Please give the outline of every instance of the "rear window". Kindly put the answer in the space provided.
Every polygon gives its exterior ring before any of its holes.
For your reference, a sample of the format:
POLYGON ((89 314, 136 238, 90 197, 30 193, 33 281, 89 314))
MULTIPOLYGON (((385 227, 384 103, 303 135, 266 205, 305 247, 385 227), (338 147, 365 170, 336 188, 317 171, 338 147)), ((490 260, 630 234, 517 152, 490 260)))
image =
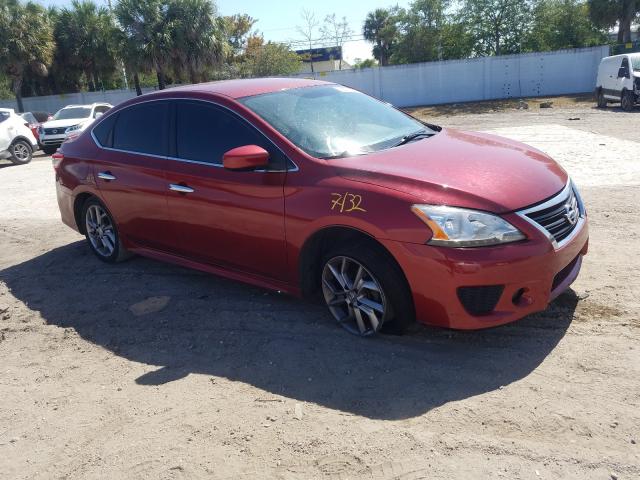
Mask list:
POLYGON ((168 104, 164 102, 149 102, 129 107, 119 112, 113 130, 113 148, 138 153, 166 156, 168 151, 167 141, 168 123, 168 104))
POLYGON ((1 112, 0 110, 0 123, 1 123, 8 119, 10 115, 8 112, 1 112))

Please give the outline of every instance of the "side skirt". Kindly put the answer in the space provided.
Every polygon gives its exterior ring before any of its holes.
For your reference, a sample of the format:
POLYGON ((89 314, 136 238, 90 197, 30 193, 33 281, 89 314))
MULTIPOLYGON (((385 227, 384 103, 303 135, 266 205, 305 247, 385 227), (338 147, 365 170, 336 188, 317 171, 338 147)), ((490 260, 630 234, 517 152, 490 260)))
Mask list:
POLYGON ((201 271, 270 290, 279 291, 297 297, 301 297, 300 287, 295 287, 284 282, 270 279, 240 271, 230 270, 222 267, 196 262, 183 257, 147 248, 136 246, 126 247, 132 252, 139 255, 153 259, 201 271))

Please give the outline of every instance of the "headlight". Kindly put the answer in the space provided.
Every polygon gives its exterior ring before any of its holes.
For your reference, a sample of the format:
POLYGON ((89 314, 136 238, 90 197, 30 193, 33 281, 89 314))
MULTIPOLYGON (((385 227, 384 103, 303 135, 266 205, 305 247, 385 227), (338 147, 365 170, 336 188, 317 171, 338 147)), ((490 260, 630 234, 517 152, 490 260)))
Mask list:
POLYGON ((413 205, 412 210, 419 218, 427 224, 434 234, 428 243, 434 245, 454 247, 467 247, 495 245, 517 241, 524 239, 525 235, 512 225, 503 219, 495 215, 475 210, 444 206, 420 205, 413 205))
POLYGON ((78 130, 82 127, 82 124, 79 124, 74 126, 68 127, 65 131, 65 133, 67 133, 78 130))

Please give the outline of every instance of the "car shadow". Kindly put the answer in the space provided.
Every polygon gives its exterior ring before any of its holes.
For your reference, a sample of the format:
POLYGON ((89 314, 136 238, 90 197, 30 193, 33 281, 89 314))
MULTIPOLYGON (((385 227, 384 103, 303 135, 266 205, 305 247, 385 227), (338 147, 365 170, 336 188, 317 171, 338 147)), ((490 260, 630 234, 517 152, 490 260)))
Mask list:
POLYGON ((115 265, 107 265, 96 259, 82 242, 74 242, 0 271, 0 277, 14 296, 32 310, 40 313, 46 324, 73 329, 84 339, 127 359, 159 367, 131 381, 143 385, 161 385, 195 373, 222 377, 252 385, 264 391, 265 398, 275 394, 375 419, 403 419, 417 416, 443 404, 492 391, 526 377, 543 361, 563 337, 572 319, 578 298, 571 291, 563 295, 545 311, 510 325, 476 332, 459 332, 441 329, 417 327, 413 333, 402 337, 386 336, 364 339, 349 335, 333 323, 324 307, 217 277, 142 258, 115 265))

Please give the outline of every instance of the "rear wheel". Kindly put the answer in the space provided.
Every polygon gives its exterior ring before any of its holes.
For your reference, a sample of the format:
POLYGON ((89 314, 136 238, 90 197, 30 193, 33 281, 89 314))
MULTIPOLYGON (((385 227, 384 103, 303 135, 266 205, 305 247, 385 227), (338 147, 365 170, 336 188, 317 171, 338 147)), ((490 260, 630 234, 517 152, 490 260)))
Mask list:
POLYGON ((385 251, 365 243, 360 245, 338 247, 324 257, 321 282, 324 299, 334 319, 350 333, 361 336, 370 336, 379 332, 401 334, 414 322, 415 316, 411 292, 401 271, 385 251))
POLYGON ((129 252, 122 246, 116 225, 111 215, 103 204, 96 197, 91 197, 85 203, 83 207, 83 215, 85 234, 88 243, 92 251, 99 259, 108 263, 115 263, 124 260, 130 256, 129 252))
POLYGON ((633 110, 635 102, 635 97, 634 93, 628 90, 624 90, 622 93, 621 100, 621 105, 622 109, 626 111, 630 111, 633 110))
POLYGON ((43 145, 42 150, 46 155, 51 155, 57 151, 57 147, 45 146, 44 147, 43 145))
POLYGON ((9 149, 10 155, 10 161, 15 164, 25 164, 29 163, 32 159, 32 150, 31 146, 27 141, 23 140, 17 140, 11 145, 9 149))
POLYGON ((599 89, 597 93, 597 104, 598 108, 606 108, 608 103, 605 97, 604 96, 602 89, 599 89))

